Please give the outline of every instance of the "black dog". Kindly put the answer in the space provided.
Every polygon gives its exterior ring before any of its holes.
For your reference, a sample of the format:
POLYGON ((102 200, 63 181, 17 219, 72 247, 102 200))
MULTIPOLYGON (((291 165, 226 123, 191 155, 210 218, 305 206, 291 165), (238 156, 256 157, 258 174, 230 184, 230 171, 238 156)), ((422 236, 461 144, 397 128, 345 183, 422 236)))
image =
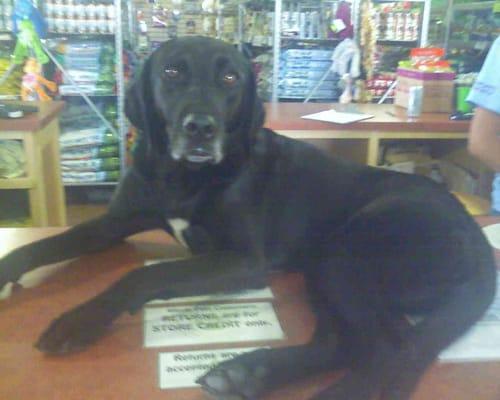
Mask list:
POLYGON ((348 372, 340 381, 313 399, 367 400, 378 394, 383 399, 408 399, 421 376, 441 350, 467 330, 482 315, 494 296, 496 271, 492 252, 480 229, 453 196, 426 178, 396 173, 337 160, 304 143, 288 139, 262 128, 264 115, 256 90, 250 63, 230 45, 210 38, 181 38, 167 42, 146 61, 142 74, 129 91, 125 109, 131 122, 142 131, 135 155, 135 164, 121 182, 105 216, 74 227, 65 233, 16 249, 0 261, 0 287, 39 266, 107 248, 135 232, 161 227, 174 234, 171 220, 184 220, 183 239, 195 255, 191 258, 135 270, 101 294, 55 320, 35 345, 43 352, 59 354, 79 350, 97 339, 121 312, 135 311, 151 299, 262 287, 268 270, 299 270, 304 274, 317 320, 316 332, 310 343, 297 347, 260 350, 221 364, 198 380, 206 391, 218 399, 253 399, 281 384, 326 370, 345 368, 348 372), (417 315, 419 323, 409 323, 407 316, 417 315))

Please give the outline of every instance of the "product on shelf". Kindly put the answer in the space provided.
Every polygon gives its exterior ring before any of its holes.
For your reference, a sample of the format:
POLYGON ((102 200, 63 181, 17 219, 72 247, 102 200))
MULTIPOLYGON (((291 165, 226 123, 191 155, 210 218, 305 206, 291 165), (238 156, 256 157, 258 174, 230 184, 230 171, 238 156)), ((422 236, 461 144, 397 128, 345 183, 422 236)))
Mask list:
POLYGON ((171 0, 158 0, 153 3, 145 0, 136 0, 134 4, 136 12, 136 17, 140 25, 140 37, 141 47, 144 51, 149 46, 150 50, 154 50, 165 41, 176 36, 196 35, 211 36, 235 43, 238 39, 238 0, 214 1, 187 0, 183 1, 171 0))
POLYGON ((280 77, 278 91, 278 96, 282 98, 307 98, 311 93, 311 98, 316 99, 338 99, 338 94, 337 84, 338 82, 338 76, 330 71, 332 63, 331 59, 333 52, 332 50, 316 49, 288 49, 283 52, 280 66, 280 77))
POLYGON ((13 13, 13 1, 11 0, 3 0, 1 1, 0 2, 0 31, 5 31, 9 32, 12 31, 13 27, 12 15, 13 13))
POLYGON ((373 17, 375 13, 373 5, 371 1, 363 1, 361 8, 361 14, 360 45, 362 49, 362 63, 367 79, 372 79, 374 71, 374 63, 376 44, 376 30, 375 21, 373 17))
POLYGON ((374 75, 372 79, 367 79, 365 85, 365 89, 369 95, 372 100, 378 100, 389 90, 387 97, 389 99, 393 99, 395 94, 395 90, 390 88, 396 79, 396 73, 382 73, 374 75))
MULTIPOLYGON (((20 92, 21 88, 21 84, 23 73, 22 66, 17 66, 11 73, 8 77, 0 86, 0 96, 18 96, 20 92)), ((11 64, 10 52, 9 48, 5 50, 0 50, 0 77, 3 77, 8 70, 11 64)))
POLYGON ((118 138, 104 126, 96 128, 89 128, 72 131, 68 131, 62 134, 59 141, 62 153, 66 148, 73 148, 81 146, 99 146, 119 143, 118 142, 118 138))
POLYGON ((421 14, 420 6, 416 3, 406 1, 404 2, 394 2, 377 4, 373 11, 373 18, 375 22, 375 28, 377 40, 398 41, 417 41, 419 37, 419 29, 421 14))
POLYGON ((115 55, 113 46, 109 43, 98 41, 80 41, 76 42, 66 42, 61 44, 56 47, 58 53, 60 57, 60 61, 64 68, 65 73, 58 72, 60 83, 59 88, 59 93, 64 96, 67 95, 77 95, 81 92, 91 95, 107 95, 114 94, 116 81, 115 74, 115 55), (77 84, 73 85, 72 81, 77 84))
POLYGON ((46 0, 45 5, 45 15, 47 22, 49 32, 68 34, 113 34, 115 30, 116 17, 115 8, 113 0, 101 0, 97 1, 91 0, 46 0))
POLYGON ((24 175, 26 171, 25 158, 25 154, 22 142, 18 140, 0 140, 0 179, 10 179, 19 177, 24 175))
POLYGON ((408 99, 410 87, 415 86, 421 86, 423 90, 422 112, 438 112, 449 113, 453 111, 454 84, 455 74, 451 68, 448 61, 441 58, 444 56, 444 49, 438 48, 416 48, 411 50, 410 55, 410 59, 401 61, 397 71, 397 80, 395 104, 404 107, 408 107, 408 99))
POLYGON ((120 172, 117 170, 115 171, 86 172, 62 172, 62 179, 64 183, 84 183, 109 182, 113 182, 117 181, 120 177, 120 172))
MULTIPOLYGON (((90 109, 80 98, 69 98, 67 106, 60 117, 61 129, 62 133, 59 138, 62 176, 64 184, 101 182, 114 180, 120 174, 119 139, 90 109)), ((116 125, 117 109, 113 99, 109 100, 101 99, 96 104, 102 114, 111 125, 116 125)))
POLYGON ((112 145, 88 146, 84 146, 86 147, 79 146, 72 148, 68 147, 62 152, 60 157, 62 161, 69 160, 67 161, 84 160, 99 159, 111 157, 115 157, 119 155, 119 150, 118 145, 110 144, 112 145))
POLYGON ((61 168, 63 172, 70 171, 93 172, 115 170, 119 169, 120 165, 120 160, 116 157, 110 157, 106 158, 95 158, 84 160, 62 160, 61 164, 61 168))

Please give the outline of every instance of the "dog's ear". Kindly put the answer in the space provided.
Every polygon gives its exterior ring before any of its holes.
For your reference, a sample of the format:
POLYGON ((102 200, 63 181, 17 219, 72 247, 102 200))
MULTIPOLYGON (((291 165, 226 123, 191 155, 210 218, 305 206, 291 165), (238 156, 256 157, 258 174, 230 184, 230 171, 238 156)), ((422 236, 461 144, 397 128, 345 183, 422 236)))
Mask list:
POLYGON ((241 120, 240 128, 245 137, 248 141, 248 148, 251 149, 254 144, 255 138, 257 133, 264 124, 265 114, 263 104, 257 93, 257 86, 255 76, 250 62, 248 62, 247 79, 245 91, 240 114, 241 120))
POLYGON ((166 145, 160 142, 163 140, 161 130, 163 123, 156 109, 153 96, 153 89, 151 83, 152 78, 151 69, 152 59, 150 56, 143 65, 142 69, 137 77, 129 87, 126 94, 125 103, 125 114, 129 120, 139 131, 136 147, 134 151, 134 164, 146 175, 155 167, 153 166, 158 154, 166 150, 166 145))

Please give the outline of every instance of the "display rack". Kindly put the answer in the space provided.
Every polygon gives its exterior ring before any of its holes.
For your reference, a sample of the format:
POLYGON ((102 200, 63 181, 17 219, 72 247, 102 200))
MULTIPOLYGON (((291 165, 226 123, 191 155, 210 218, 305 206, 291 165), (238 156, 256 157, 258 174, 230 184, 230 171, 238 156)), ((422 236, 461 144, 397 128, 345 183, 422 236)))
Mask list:
MULTIPOLYGON (((314 99, 320 101, 334 101, 339 97, 336 83, 337 77, 333 76, 325 77, 331 66, 331 55, 335 47, 340 41, 329 29, 331 15, 335 13, 336 7, 342 2, 338 0, 324 0, 320 1, 304 0, 275 0, 274 15, 280 18, 274 18, 273 41, 273 66, 272 101, 303 101, 313 94, 314 99), (290 68, 293 75, 286 75, 290 68)), ((350 0, 351 6, 351 16, 355 32, 357 24, 359 5, 359 0, 350 0)))
MULTIPOLYGON (((40 4, 48 21, 49 30, 48 37, 44 42, 45 47, 52 61, 68 82, 69 92, 59 94, 61 98, 70 100, 76 97, 81 97, 96 116, 102 123, 118 140, 119 171, 118 176, 126 169, 127 151, 126 147, 128 126, 124 113, 125 84, 123 46, 124 39, 123 28, 123 13, 121 0, 114 0, 110 2, 88 2, 87 6, 95 7, 95 17, 85 15, 84 2, 75 3, 71 1, 54 3, 48 0, 40 4), (68 72, 51 50, 51 45, 56 42, 73 43, 83 43, 93 41, 112 44, 115 56, 114 63, 115 85, 114 92, 90 92, 84 89, 72 79, 68 72), (115 99, 116 113, 116 124, 110 123, 96 105, 97 101, 111 98, 115 99), (110 13, 108 17, 104 17, 106 12, 110 13), (68 6, 73 8, 68 11, 68 6), (106 6, 111 9, 106 11, 106 6)), ((65 186, 90 186, 113 185, 117 183, 118 175, 112 179, 101 181, 79 181, 65 182, 65 186)))
POLYGON ((452 0, 448 0, 448 11, 445 20, 446 28, 444 41, 448 56, 454 57, 459 53, 464 53, 459 55, 469 59, 464 61, 465 66, 463 68, 458 64, 459 72, 468 72, 478 70, 480 67, 487 51, 500 32, 500 13, 494 13, 495 1, 476 1, 460 2, 452 0))
POLYGON ((396 70, 399 61, 408 57, 411 48, 428 46, 428 31, 430 18, 431 0, 363 0, 363 13, 369 13, 370 25, 369 29, 364 25, 359 28, 362 30, 371 29, 370 34, 360 33, 366 40, 362 43, 363 51, 363 64, 367 77, 365 84, 366 92, 371 101, 381 103, 387 100, 392 101, 396 78, 396 70))

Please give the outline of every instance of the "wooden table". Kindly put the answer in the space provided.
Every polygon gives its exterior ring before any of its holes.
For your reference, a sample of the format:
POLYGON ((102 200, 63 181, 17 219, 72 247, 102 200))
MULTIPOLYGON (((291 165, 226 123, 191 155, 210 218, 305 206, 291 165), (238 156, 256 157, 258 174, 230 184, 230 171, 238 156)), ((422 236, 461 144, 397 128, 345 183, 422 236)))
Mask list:
POLYGON ((405 109, 391 105, 361 104, 353 104, 346 107, 339 104, 319 103, 267 103, 265 107, 266 111, 266 126, 286 136, 298 139, 316 141, 323 141, 327 140, 337 146, 336 150, 345 154, 347 142, 355 143, 354 150, 350 149, 349 154, 358 161, 371 165, 377 165, 381 149, 381 144, 389 140, 432 140, 461 141, 463 146, 469 127, 469 121, 451 121, 447 113, 424 113, 418 118, 408 118, 405 109), (373 118, 350 124, 338 124, 302 119, 301 116, 326 110, 333 108, 339 111, 357 112, 375 115, 373 118))
POLYGON ((59 138, 59 127, 58 116, 64 106, 64 102, 58 101, 49 102, 29 102, 28 105, 35 105, 39 107, 39 111, 18 119, 0 119, 0 139, 18 140, 22 142, 26 159, 26 175, 21 177, 10 179, 0 179, 0 189, 28 189, 31 218, 34 226, 66 226, 66 211, 64 189, 62 183, 60 169, 59 138))
MULTIPOLYGON (((143 345, 141 312, 133 316, 125 315, 118 319, 107 336, 84 352, 64 357, 47 357, 35 350, 31 345, 51 320, 63 312, 103 290, 114 281, 146 259, 183 256, 186 252, 164 233, 154 231, 137 235, 129 239, 127 243, 98 254, 86 256, 70 262, 60 271, 46 280, 43 285, 17 293, 10 298, 0 302, 0 399, 13 400, 86 400, 92 399, 113 400, 201 400, 205 398, 199 389, 184 389, 161 391, 158 387, 158 353, 162 351, 175 351, 181 348, 144 349, 143 345)), ((428 371, 412 400, 500 400, 500 361, 491 363, 437 364, 428 371)), ((293 345, 307 342, 313 332, 314 320, 305 299, 303 280, 299 274, 275 275, 270 281, 275 295, 274 305, 281 324, 286 333, 287 340, 268 343, 273 346, 293 345)), ((303 382, 292 384, 268 396, 266 400, 303 400, 330 384, 339 375, 330 373, 303 382)), ((16 246, 62 231, 62 228, 23 228, 19 229, 0 229, 0 256, 16 246)), ((477 220, 482 224, 500 223, 500 218, 482 217, 477 220)), ((495 254, 500 267, 500 251, 495 254)))

